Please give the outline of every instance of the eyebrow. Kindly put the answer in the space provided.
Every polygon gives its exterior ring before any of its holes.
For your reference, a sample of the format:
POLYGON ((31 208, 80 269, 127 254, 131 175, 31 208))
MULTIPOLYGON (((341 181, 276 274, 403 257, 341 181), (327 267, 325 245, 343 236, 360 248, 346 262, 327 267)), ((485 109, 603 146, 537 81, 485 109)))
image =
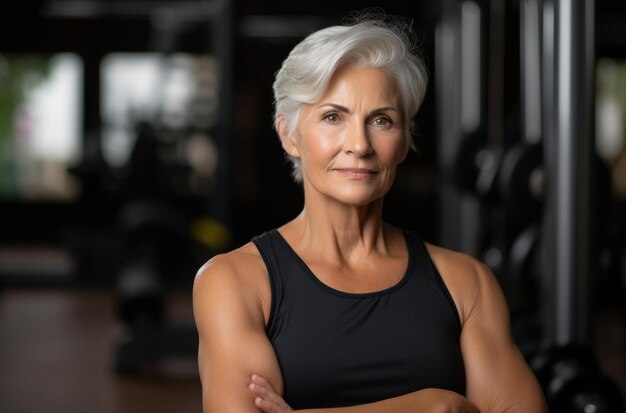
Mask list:
MULTIPOLYGON (((333 108, 341 112, 348 113, 350 112, 348 108, 344 106, 338 104, 332 103, 325 103, 321 105, 318 107, 323 107, 328 106, 333 108)), ((371 111, 370 113, 378 113, 386 111, 393 111, 398 112, 398 109, 394 107, 390 106, 386 106, 384 107, 378 108, 371 111)))

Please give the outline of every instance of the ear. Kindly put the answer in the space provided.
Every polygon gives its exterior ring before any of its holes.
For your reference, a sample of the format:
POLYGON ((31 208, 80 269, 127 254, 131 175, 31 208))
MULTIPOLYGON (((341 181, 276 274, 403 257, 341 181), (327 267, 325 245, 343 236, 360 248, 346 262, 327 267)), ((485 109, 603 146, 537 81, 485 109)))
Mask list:
POLYGON ((275 122, 275 128, 278 134, 283 148, 288 155, 296 157, 299 157, 299 152, 297 146, 294 141, 294 137, 291 135, 289 135, 289 129, 287 120, 283 114, 279 114, 275 122))

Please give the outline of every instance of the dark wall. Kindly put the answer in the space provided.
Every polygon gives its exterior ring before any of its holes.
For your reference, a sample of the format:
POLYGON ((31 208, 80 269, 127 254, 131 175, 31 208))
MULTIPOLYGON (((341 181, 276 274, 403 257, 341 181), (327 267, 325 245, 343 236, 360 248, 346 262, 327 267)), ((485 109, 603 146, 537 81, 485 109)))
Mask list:
MULTIPOLYGON (((253 235, 281 224, 298 213, 302 203, 301 189, 290 180, 290 171, 272 127, 272 103, 271 86, 274 74, 289 51, 306 33, 306 28, 339 23, 346 15, 367 5, 359 1, 318 1, 313 4, 288 1, 263 2, 244 0, 233 2, 233 76, 232 141, 229 165, 234 244, 245 242, 253 235), (295 29, 280 36, 247 31, 246 25, 250 17, 278 16, 283 22, 291 20, 295 29), (311 26, 297 27, 303 20, 311 26)), ((123 16, 111 12, 89 18, 51 16, 50 5, 64 1, 25 0, 5 2, 0 5, 0 53, 73 51, 81 55, 86 63, 84 121, 85 133, 99 129, 99 86, 97 70, 100 58, 107 53, 117 51, 152 51, 166 46, 163 37, 155 34, 150 18, 139 14, 123 16)), ((399 14, 411 19, 429 67, 431 79, 424 104, 417 116, 419 154, 411 154, 400 170, 397 181, 386 202, 385 217, 393 223, 419 232, 427 239, 436 239, 438 210, 436 201, 437 191, 435 100, 434 33, 441 3, 431 1, 411 2, 392 0, 384 3, 384 10, 390 14, 399 14)), ((0 235, 0 242, 57 241, 64 226, 71 225, 109 225, 115 218, 116 203, 102 193, 97 184, 90 181, 88 202, 53 204, 32 201, 25 209, 19 202, 0 201, 1 222, 5 229, 0 235)), ((624 56, 624 38, 620 17, 626 14, 622 1, 597 2, 597 50, 599 55, 624 56)), ((513 130, 518 129, 517 79, 516 66, 517 51, 515 2, 511 1, 506 23, 507 37, 506 95, 504 111, 513 130)), ((213 47, 207 22, 200 19, 187 27, 173 47, 175 51, 205 52, 213 47)), ((112 7, 129 3, 122 0, 102 2, 112 7)), ((156 1, 148 4, 158 5, 167 3, 156 1)), ((168 2, 174 9, 177 2, 168 2)))
MULTIPOLYGON (((286 1, 272 2, 240 1, 233 3, 232 121, 232 140, 230 144, 229 166, 232 215, 233 246, 246 242, 253 235, 284 223, 298 213, 302 205, 301 188, 291 181, 289 168, 272 127, 272 84, 274 74, 292 47, 310 31, 331 24, 339 24, 347 14, 363 7, 361 2, 317 2, 312 7, 286 1), (283 24, 291 25, 294 29, 279 35, 247 30, 246 22, 252 18, 277 16, 283 24), (298 25, 302 20, 309 23, 305 28, 298 25)), ((201 19, 191 23, 177 35, 176 42, 168 44, 161 33, 156 33, 148 15, 119 15, 115 6, 128 4, 120 0, 103 2, 106 6, 92 16, 66 16, 50 7, 55 3, 41 0, 28 0, 1 5, 0 53, 21 52, 75 52, 82 57, 85 65, 84 120, 85 139, 97 139, 100 120, 98 67, 102 56, 115 51, 154 51, 169 47, 171 51, 206 52, 214 48, 210 23, 201 19)), ((22 208, 23 201, 0 201, 4 228, 10 228, 0 235, 0 242, 61 242, 66 226, 103 227, 114 225, 117 211, 124 199, 111 199, 100 179, 92 177, 83 186, 85 192, 79 201, 66 203, 29 202, 27 208, 22 208)), ((424 233, 427 238, 434 238, 435 186, 433 179, 435 166, 434 85, 431 80, 425 102, 417 118, 420 155, 412 154, 400 171, 397 182, 386 203, 386 216, 394 223, 424 233)), ((385 4, 385 12, 404 16, 411 19, 432 73, 435 12, 431 2, 414 2, 390 1, 385 4)))

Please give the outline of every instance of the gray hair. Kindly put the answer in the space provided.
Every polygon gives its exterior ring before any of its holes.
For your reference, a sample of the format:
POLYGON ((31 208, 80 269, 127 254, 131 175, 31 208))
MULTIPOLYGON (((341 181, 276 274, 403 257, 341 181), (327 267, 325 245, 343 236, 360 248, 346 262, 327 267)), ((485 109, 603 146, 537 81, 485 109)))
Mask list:
MULTIPOLYGON (((405 134, 409 147, 415 149, 410 130, 411 120, 419 108, 423 100, 428 79, 426 66, 415 50, 410 23, 399 21, 388 23, 381 19, 373 20, 369 19, 352 25, 332 26, 312 33, 293 48, 277 73, 273 86, 275 105, 274 123, 276 128, 279 116, 284 117, 289 136, 295 131, 302 104, 312 104, 320 101, 334 73, 341 67, 347 64, 356 64, 363 67, 381 68, 387 70, 396 81, 399 89, 405 124, 405 134)), ((288 155, 288 160, 292 163, 294 180, 298 183, 302 181, 299 159, 288 155)))

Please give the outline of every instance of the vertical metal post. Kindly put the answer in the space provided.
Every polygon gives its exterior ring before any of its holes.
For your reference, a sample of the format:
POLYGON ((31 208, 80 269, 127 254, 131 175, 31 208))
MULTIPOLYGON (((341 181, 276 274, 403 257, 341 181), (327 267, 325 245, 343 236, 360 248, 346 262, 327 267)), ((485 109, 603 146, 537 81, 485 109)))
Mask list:
POLYGON ((460 249, 460 243, 458 237, 458 229, 460 225, 460 219, 458 207, 460 200, 460 194, 456 191, 450 178, 450 171, 454 163, 455 151, 459 144, 459 83, 456 69, 459 64, 459 14, 456 0, 443 0, 441 4, 442 12, 441 19, 436 28, 435 37, 435 59, 436 79, 435 90, 438 109, 437 113, 438 143, 438 162, 441 183, 439 193, 439 209, 440 213, 439 222, 440 243, 450 248, 460 249))
POLYGON ((480 210, 478 201, 475 197, 459 192, 450 178, 458 148, 465 133, 469 133, 479 128, 482 120, 481 72, 481 11, 479 5, 473 1, 446 0, 442 2, 442 19, 437 27, 435 44, 437 77, 436 91, 439 117, 438 122, 439 164, 442 175, 442 182, 439 193, 440 215, 440 242, 449 248, 459 250, 475 256, 479 254, 480 210))
POLYGON ((554 80, 555 76, 554 65, 554 50, 555 46, 554 25, 554 0, 543 0, 542 11, 542 60, 541 64, 542 76, 542 94, 541 98, 542 110, 542 133, 544 157, 544 171, 545 181, 544 190, 546 194, 544 198, 545 204, 543 219, 541 253, 541 297, 545 338, 546 344, 551 344, 555 342, 556 321, 555 312, 555 269, 554 260, 555 254, 554 250, 556 239, 553 233, 556 228, 554 224, 556 211, 553 193, 553 166, 552 162, 556 152, 554 125, 554 80))
POLYGON ((486 69, 488 70, 489 78, 487 82, 486 88, 488 92, 487 115, 487 126, 488 148, 492 150, 497 150, 503 147, 504 131, 503 123, 504 87, 505 45, 506 31, 505 27, 506 15, 506 2, 501 0, 490 0, 488 3, 489 10, 488 33, 488 63, 486 69))
POLYGON ((520 4, 521 29, 520 38, 521 42, 520 49, 521 71, 522 123, 522 138, 529 143, 537 143, 541 141, 542 132, 541 95, 541 36, 542 32, 540 7, 542 0, 523 0, 520 4))
POLYGON ((592 141, 591 126, 593 63, 593 0, 554 0, 554 82, 553 143, 546 148, 546 162, 550 169, 548 173, 548 212, 551 220, 547 220, 549 249, 554 253, 550 273, 554 275, 553 333, 552 344, 561 345, 575 342, 585 344, 589 341, 589 308, 591 192, 590 184, 593 146, 592 141))
MULTIPOLYGON (((218 65, 218 103, 217 116, 218 122, 216 129, 218 152, 220 156, 218 160, 216 185, 211 200, 211 208, 213 215, 223 224, 232 230, 231 173, 231 149, 234 138, 233 133, 233 67, 232 60, 234 43, 233 12, 232 0, 216 0, 217 6, 217 12, 212 21, 212 31, 211 36, 212 46, 218 65)), ((205 0, 211 3, 213 0, 205 0)))
POLYGON ((466 0, 461 2, 461 27, 460 48, 461 66, 460 75, 461 83, 460 87, 461 91, 461 127, 463 132, 468 134, 474 132, 481 126, 482 116, 481 108, 483 99, 482 94, 482 84, 481 80, 482 70, 482 52, 481 41, 482 37, 481 22, 483 18, 480 7, 475 1, 470 0, 466 0))

